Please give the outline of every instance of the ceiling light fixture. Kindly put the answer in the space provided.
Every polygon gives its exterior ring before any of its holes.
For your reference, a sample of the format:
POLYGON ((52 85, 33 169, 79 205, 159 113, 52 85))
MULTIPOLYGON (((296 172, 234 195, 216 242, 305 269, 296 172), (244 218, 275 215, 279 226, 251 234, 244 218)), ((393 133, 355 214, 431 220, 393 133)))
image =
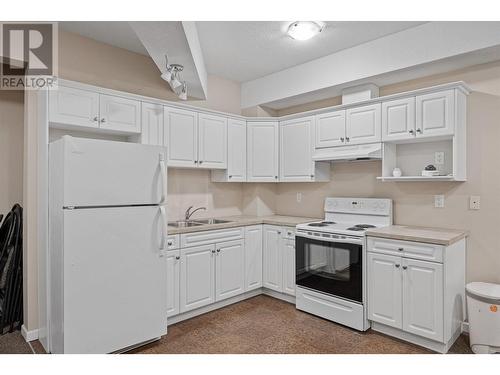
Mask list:
POLYGON ((291 38, 302 41, 310 39, 320 33, 324 28, 324 24, 318 22, 310 21, 296 21, 291 23, 288 28, 287 33, 291 38))
POLYGON ((182 100, 187 100, 187 86, 186 82, 180 79, 180 74, 183 70, 183 66, 179 64, 168 64, 168 56, 165 56, 166 60, 166 72, 162 73, 161 78, 166 81, 177 96, 182 100))

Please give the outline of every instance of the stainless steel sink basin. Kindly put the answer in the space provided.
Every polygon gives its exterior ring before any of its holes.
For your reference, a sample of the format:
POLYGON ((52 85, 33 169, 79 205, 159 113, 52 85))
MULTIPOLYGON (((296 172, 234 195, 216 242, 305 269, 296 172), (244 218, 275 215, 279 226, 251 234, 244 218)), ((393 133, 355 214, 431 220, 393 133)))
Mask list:
POLYGON ((177 221, 173 222, 170 222, 169 221, 168 226, 180 228, 196 226, 199 226, 203 224, 203 223, 191 221, 177 221))
POLYGON ((218 224, 229 223, 232 221, 218 219, 210 218, 211 219, 207 219, 193 220, 197 223, 204 224, 218 224))

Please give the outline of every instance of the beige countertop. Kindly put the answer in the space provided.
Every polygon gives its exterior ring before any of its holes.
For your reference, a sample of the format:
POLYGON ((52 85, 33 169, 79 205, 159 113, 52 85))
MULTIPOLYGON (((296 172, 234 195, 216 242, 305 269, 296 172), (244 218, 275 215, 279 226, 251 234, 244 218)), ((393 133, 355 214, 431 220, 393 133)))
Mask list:
POLYGON ((462 230, 447 229, 441 228, 431 228, 414 226, 396 225, 392 225, 392 226, 370 229, 365 232, 367 236, 377 237, 400 240, 437 244, 447 246, 452 244, 468 236, 470 232, 462 230))
POLYGON ((180 228, 169 226, 168 229, 168 234, 170 235, 203 231, 222 229, 253 225, 264 224, 287 226, 294 227, 298 224, 307 222, 323 220, 319 218, 300 217, 290 216, 273 215, 269 216, 255 216, 243 215, 241 216, 219 217, 216 218, 231 221, 227 223, 215 224, 208 224, 197 226, 180 228))

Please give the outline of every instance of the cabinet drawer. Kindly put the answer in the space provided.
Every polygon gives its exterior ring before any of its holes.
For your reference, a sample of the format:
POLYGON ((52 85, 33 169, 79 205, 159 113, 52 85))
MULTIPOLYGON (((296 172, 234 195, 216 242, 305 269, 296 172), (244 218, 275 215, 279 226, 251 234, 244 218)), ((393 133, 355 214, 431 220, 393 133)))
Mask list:
POLYGON ((179 248, 180 242, 180 235, 176 234, 174 235, 169 235, 167 238, 167 246, 168 250, 174 250, 179 248))
POLYGON ((236 228, 208 231, 190 233, 181 235, 180 242, 182 248, 186 247, 203 245, 206 244, 211 244, 220 242, 229 241, 240 239, 244 237, 244 227, 236 227, 236 228))
POLYGON ((378 253, 393 255, 397 255, 409 258, 438 262, 443 262, 443 246, 439 245, 415 242, 395 240, 372 237, 368 237, 368 251, 378 253))

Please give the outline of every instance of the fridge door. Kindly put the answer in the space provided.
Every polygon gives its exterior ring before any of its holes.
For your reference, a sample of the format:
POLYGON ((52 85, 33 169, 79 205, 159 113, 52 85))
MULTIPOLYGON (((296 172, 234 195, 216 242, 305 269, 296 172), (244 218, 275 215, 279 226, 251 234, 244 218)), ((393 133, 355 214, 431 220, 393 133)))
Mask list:
MULTIPOLYGON (((128 205, 157 204, 166 200, 166 170, 165 161, 166 149, 162 147, 122 142, 77 138, 66 136, 59 141, 64 142, 63 152, 64 174, 64 206, 105 206, 128 205)), ((50 155, 54 157, 62 157, 59 155, 50 155)))
POLYGON ((142 206, 144 207, 82 209, 64 210, 64 329, 64 353, 107 353, 116 351, 161 337, 167 330, 167 293, 166 256, 161 255, 162 233, 162 217, 159 207, 142 206))

